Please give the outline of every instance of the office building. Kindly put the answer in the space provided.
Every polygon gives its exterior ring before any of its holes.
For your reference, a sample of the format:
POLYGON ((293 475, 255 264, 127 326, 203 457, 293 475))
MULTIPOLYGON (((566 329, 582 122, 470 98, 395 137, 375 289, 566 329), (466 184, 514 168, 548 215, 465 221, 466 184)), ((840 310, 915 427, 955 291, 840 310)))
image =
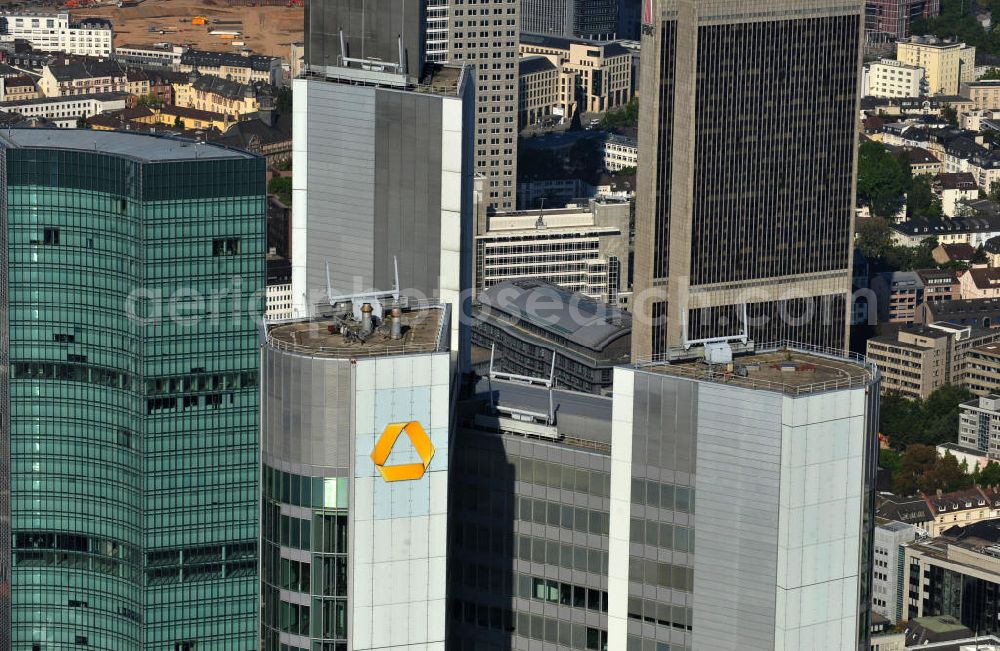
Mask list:
POLYGON ((671 364, 615 368, 613 398, 585 395, 495 378, 481 382, 474 400, 458 405, 464 419, 452 444, 451 642, 456 649, 531 648, 547 644, 576 649, 797 649, 821 639, 829 648, 860 649, 867 645, 872 543, 877 377, 874 367, 841 356, 780 348, 732 358, 732 372, 675 349, 671 364))
POLYGON ((943 41, 931 36, 926 37, 914 36, 907 41, 900 41, 896 44, 898 61, 908 65, 921 67, 925 72, 926 91, 931 95, 959 95, 961 84, 975 81, 975 47, 947 40, 943 41))
POLYGON ((559 102, 559 70, 548 58, 540 56, 519 58, 518 67, 519 89, 519 110, 518 123, 520 129, 538 125, 545 121, 560 123, 565 116, 559 102))
POLYGON ((522 57, 542 56, 550 60, 559 70, 557 85, 559 114, 568 118, 574 116, 577 112, 600 113, 620 108, 629 102, 633 97, 631 52, 616 42, 603 42, 584 39, 559 37, 541 34, 521 33, 519 51, 522 57))
POLYGON ((918 537, 921 533, 914 525, 888 520, 877 521, 874 534, 874 553, 872 591, 873 612, 884 616, 891 622, 897 622, 905 618, 904 595, 898 588, 901 583, 902 546, 918 537))
POLYGON ((866 64, 864 72, 865 78, 864 96, 912 98, 925 94, 924 70, 919 67, 905 64, 892 59, 883 59, 866 64))
POLYGON ((880 272, 870 281, 870 287, 875 294, 877 301, 878 316, 881 322, 912 324, 914 320, 915 310, 923 301, 924 288, 922 278, 915 272, 909 271, 880 272))
POLYGON ((970 348, 965 353, 965 370, 963 384, 969 391, 978 396, 984 396, 1000 392, 1000 343, 994 342, 970 348))
POLYGON ((861 3, 817 0, 791 10, 786 0, 724 0, 708 3, 691 0, 669 0, 651 4, 643 27, 639 148, 642 157, 637 182, 633 357, 644 358, 690 341, 739 334, 749 320, 750 337, 758 342, 792 340, 840 348, 846 345, 850 309, 852 232, 863 12, 861 3), (797 123, 825 125, 820 129, 788 128, 797 123))
POLYGON ((988 394, 960 404, 958 442, 961 447, 987 456, 991 459, 1000 459, 1000 395, 994 394, 988 394))
POLYGON ((2 383, 4 448, 9 444, 10 501, 0 518, 0 557, 12 560, 10 591, 0 588, 1 599, 12 596, 9 649, 94 648, 127 651, 144 649, 255 648, 257 642, 259 333, 253 298, 264 286, 265 168, 263 159, 251 154, 166 137, 87 130, 14 129, 0 134, 5 247, 0 271, 6 299, 0 357, 10 370, 2 383))
MULTIPOLYGON (((449 578, 449 648, 458 651, 532 648, 546 643, 572 649, 610 649, 607 636, 612 399, 544 387, 495 379, 481 382, 474 397, 457 405, 462 418, 453 441, 451 464, 449 578)), ((673 549, 675 528, 678 545, 688 550, 689 529, 664 522, 664 547, 673 549)), ((675 612, 682 631, 690 613, 681 606, 675 612)), ((663 612, 669 621, 675 616, 668 604, 663 612)), ((685 503, 690 504, 690 492, 684 492, 685 503)))
POLYGON ((490 353, 491 369, 526 377, 549 378, 559 387, 587 393, 605 393, 611 391, 613 367, 629 361, 631 316, 621 309, 540 280, 526 279, 500 283, 479 294, 477 311, 472 334, 473 344, 490 353))
POLYGON ((148 67, 156 67, 174 70, 179 67, 184 53, 188 50, 187 46, 164 43, 156 45, 124 44, 119 45, 114 48, 114 58, 124 64, 148 67))
POLYGON ((904 547, 903 579, 902 588, 906 593, 904 618, 911 619, 932 616, 949 616, 980 636, 1000 634, 1000 603, 993 597, 1000 588, 1000 573, 997 568, 997 556, 1000 551, 1000 531, 996 520, 963 527, 954 527, 937 537, 914 542, 904 547))
POLYGON ((44 97, 49 98, 76 96, 84 96, 103 93, 120 93, 129 91, 127 72, 117 61, 94 59, 79 59, 73 61, 65 60, 45 66, 38 81, 38 87, 44 97))
POLYGON ((426 28, 425 57, 428 62, 439 63, 447 63, 449 59, 450 4, 449 0, 426 0, 426 28))
POLYGON ((190 73, 196 71, 206 75, 210 75, 247 85, 258 83, 280 86, 282 82, 282 57, 275 57, 232 52, 207 51, 187 49, 180 56, 177 68, 180 72, 190 73))
MULTIPOLYGON (((475 69, 471 66, 424 65, 422 2, 415 1, 349 2, 316 1, 306 5, 306 77, 294 80, 293 159, 296 172, 293 179, 292 273, 293 315, 307 317, 332 294, 392 289, 398 277, 405 295, 412 300, 441 300, 458 306, 460 294, 472 286, 473 218, 473 152, 475 69), (404 31, 374 29, 372 25, 400 25, 404 31)), ((452 323, 452 344, 459 346, 457 318, 452 323)))
POLYGON ((452 378, 449 341, 451 308, 447 303, 402 309, 388 295, 329 305, 327 315, 268 326, 262 357, 262 651, 323 648, 335 651, 414 648, 441 651, 445 648, 450 408, 452 378))
POLYGON ((86 96, 74 96, 51 98, 42 97, 33 99, 0 102, 0 111, 7 113, 17 113, 27 118, 44 118, 51 121, 60 128, 77 128, 79 119, 86 119, 105 112, 125 110, 130 96, 122 91, 118 93, 105 93, 86 96))
POLYGON ((610 133, 606 138, 603 145, 604 163, 605 169, 611 172, 619 172, 625 169, 637 170, 638 166, 638 147, 635 139, 610 133))
POLYGON ((915 320, 916 324, 925 324, 943 321, 957 325, 969 325, 973 327, 989 328, 1000 323, 1000 299, 993 298, 958 300, 922 304, 916 308, 915 320))
POLYGON ((98 18, 85 18, 75 22, 68 13, 48 14, 18 13, 0 13, 0 42, 12 43, 19 38, 29 42, 33 50, 45 52, 59 52, 63 54, 103 57, 111 57, 113 46, 113 30, 110 21, 98 18))
POLYGON ((499 213, 482 216, 476 238, 476 292, 480 293, 496 284, 511 280, 531 278, 548 281, 604 302, 627 304, 629 296, 629 237, 630 205, 627 201, 593 200, 584 206, 574 205, 555 209, 499 213))
POLYGON ((913 20, 921 18, 931 18, 940 14, 940 0, 866 0, 866 12, 865 29, 868 42, 888 42, 910 38, 910 26, 913 20))
POLYGON ((974 106, 974 110, 987 111, 994 111, 1000 108, 1000 84, 995 80, 977 80, 979 81, 966 82, 961 85, 960 91, 962 97, 971 101, 974 106))
POLYGON ((484 0, 474 3, 463 0, 450 0, 450 23, 448 60, 454 65, 467 65, 475 68, 475 174, 485 178, 484 199, 490 209, 511 210, 516 209, 519 90, 518 67, 518 47, 520 0, 484 0))
POLYGON ((882 373, 882 390, 894 391, 910 398, 926 399, 933 391, 947 384, 963 384, 967 373, 976 373, 975 368, 969 368, 969 352, 980 346, 1000 341, 1000 330, 990 330, 941 322, 901 329, 894 334, 880 335, 869 339, 867 343, 867 357, 879 365, 882 373))
POLYGON ((579 37, 595 39, 612 39, 616 37, 619 25, 619 10, 620 0, 520 0, 520 32, 525 33, 543 34, 566 37, 579 37))

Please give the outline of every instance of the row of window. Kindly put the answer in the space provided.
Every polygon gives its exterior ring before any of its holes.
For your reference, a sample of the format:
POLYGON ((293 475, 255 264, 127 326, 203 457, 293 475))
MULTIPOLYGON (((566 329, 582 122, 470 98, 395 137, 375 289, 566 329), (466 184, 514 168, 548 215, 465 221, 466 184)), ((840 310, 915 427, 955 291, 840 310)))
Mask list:
POLYGON ((317 553, 348 553, 347 526, 347 513, 315 513, 312 520, 299 518, 281 514, 279 506, 269 502, 262 507, 262 535, 264 539, 282 546, 313 551, 317 553))
POLYGON ((687 606, 674 605, 630 596, 628 600, 628 617, 634 619, 657 625, 690 631, 692 630, 692 609, 687 606))
POLYGON ((554 488, 559 488, 606 498, 610 496, 610 474, 606 471, 591 471, 573 466, 536 459, 511 455, 507 457, 507 463, 498 463, 497 454, 493 451, 467 447, 454 452, 460 456, 456 463, 471 475, 510 481, 514 480, 554 488))
POLYGON ((689 553, 694 553, 694 530, 683 526, 652 520, 646 520, 638 518, 630 518, 630 542, 640 544, 656 546, 663 548, 689 553))
POLYGON ((291 505, 313 508, 347 508, 348 478, 344 477, 337 478, 307 477, 281 471, 265 465, 262 471, 262 491, 264 498, 291 505))
POLYGON ((631 499, 632 503, 642 505, 685 513, 694 513, 694 489, 687 487, 663 483, 633 477, 631 499))
POLYGON ((483 605, 468 601, 453 599, 450 603, 451 617, 454 621, 510 633, 516 633, 520 636, 573 648, 600 651, 607 651, 607 632, 594 627, 590 627, 561 620, 519 612, 515 614, 509 609, 483 605))

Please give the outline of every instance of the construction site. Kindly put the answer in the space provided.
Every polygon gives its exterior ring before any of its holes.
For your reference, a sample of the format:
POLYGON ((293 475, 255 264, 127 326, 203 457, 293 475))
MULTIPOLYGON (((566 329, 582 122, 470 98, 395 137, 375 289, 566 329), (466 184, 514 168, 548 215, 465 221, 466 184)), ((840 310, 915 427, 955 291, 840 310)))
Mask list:
MULTIPOLYGON (((184 44, 202 50, 250 49, 255 53, 288 58, 290 44, 303 39, 304 8, 302 0, 121 0, 97 3, 92 0, 69 0, 63 4, 46 5, 45 10, 69 11, 75 18, 98 17, 110 20, 113 24, 115 45, 152 45, 158 43, 184 44)), ((41 10, 41 6, 32 4, 34 9, 41 10)))

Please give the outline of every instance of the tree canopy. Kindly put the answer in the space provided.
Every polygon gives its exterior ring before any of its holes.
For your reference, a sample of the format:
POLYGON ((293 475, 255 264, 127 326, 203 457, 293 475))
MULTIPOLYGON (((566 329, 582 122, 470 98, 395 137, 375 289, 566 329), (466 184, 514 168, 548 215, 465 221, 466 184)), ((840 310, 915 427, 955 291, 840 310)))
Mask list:
POLYGON ((915 444, 908 447, 902 452, 890 449, 880 450, 879 465, 890 472, 892 479, 892 493, 901 496, 910 496, 920 492, 928 494, 941 490, 947 492, 967 489, 976 486, 992 486, 1000 484, 1000 463, 989 461, 986 465, 971 472, 966 461, 960 462, 955 456, 947 452, 940 456, 934 446, 915 444))
POLYGON ((869 207, 873 215, 889 218, 895 215, 902 205, 904 195, 910 184, 910 179, 903 165, 879 143, 872 141, 866 141, 859 147, 857 194, 860 203, 869 207))
POLYGON ((639 104, 638 98, 634 98, 621 108, 606 112, 602 118, 600 125, 602 129, 609 130, 624 128, 636 128, 638 124, 639 104))
POLYGON ((287 206, 291 206, 292 196, 292 177, 281 177, 277 176, 272 178, 268 185, 268 192, 277 196, 282 203, 287 206))
POLYGON ((978 2, 971 0, 941 0, 941 15, 930 18, 918 18, 911 23, 911 33, 918 35, 934 35, 940 37, 954 37, 963 42, 975 46, 980 50, 995 55, 1000 54, 1000 3, 994 1, 987 3, 982 1, 978 2), (980 6, 990 5, 993 24, 990 30, 985 30, 975 17, 980 6))
POLYGON ((880 409, 880 432, 888 437, 891 446, 894 450, 902 451, 914 444, 919 444, 932 446, 955 440, 957 436, 960 404, 973 398, 973 394, 964 387, 957 385, 945 385, 935 390, 926 400, 910 400, 897 393, 889 392, 882 397, 880 409))
POLYGON ((942 205, 940 200, 932 190, 930 177, 925 175, 919 175, 912 178, 906 200, 908 213, 911 218, 928 219, 939 218, 943 216, 942 205))

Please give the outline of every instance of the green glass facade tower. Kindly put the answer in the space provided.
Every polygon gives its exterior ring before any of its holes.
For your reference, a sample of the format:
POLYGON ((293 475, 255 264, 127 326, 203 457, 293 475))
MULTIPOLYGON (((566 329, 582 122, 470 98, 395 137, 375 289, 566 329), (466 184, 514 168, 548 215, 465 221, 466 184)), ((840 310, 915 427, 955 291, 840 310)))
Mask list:
POLYGON ((3 436, 0 485, 11 486, 8 504, 0 493, 0 547, 10 584, 8 604, 12 649, 205 650, 245 651, 258 647, 258 319, 264 284, 265 210, 265 164, 263 158, 233 150, 169 138, 127 133, 24 129, 0 133, 0 167, 2 231, 0 364, 11 371, 0 378, 3 436))

